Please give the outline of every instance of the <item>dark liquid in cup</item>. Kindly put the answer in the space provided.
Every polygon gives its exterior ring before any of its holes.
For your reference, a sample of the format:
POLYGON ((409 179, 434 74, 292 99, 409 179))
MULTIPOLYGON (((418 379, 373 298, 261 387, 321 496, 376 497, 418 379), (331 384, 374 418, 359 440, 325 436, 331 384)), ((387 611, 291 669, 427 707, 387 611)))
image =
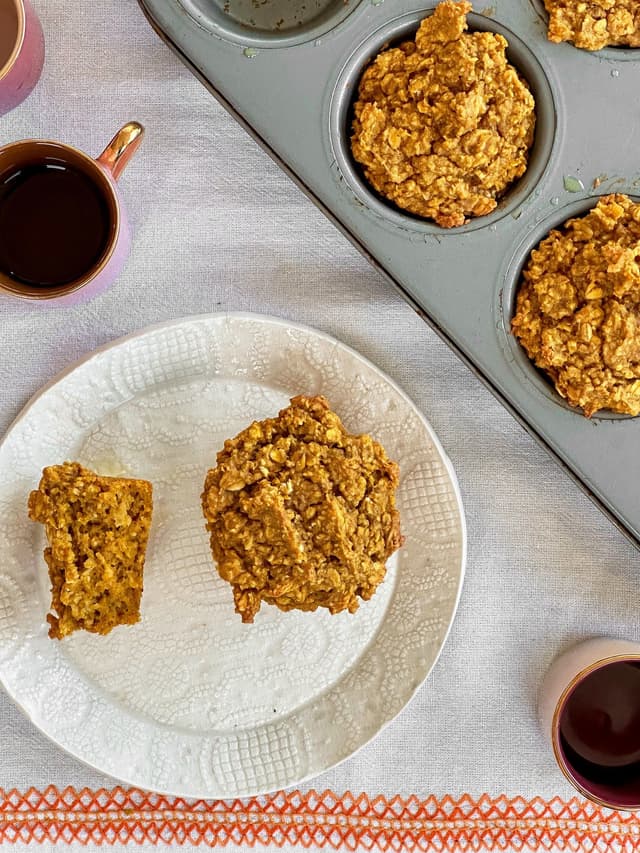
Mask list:
POLYGON ((49 287, 64 285, 83 277, 95 267, 105 252, 110 238, 110 211, 104 195, 94 180, 82 171, 68 164, 47 162, 24 166, 0 175, 0 272, 18 282, 33 286, 49 287))
POLYGON ((19 24, 17 12, 15 4, 9 0, 0 0, 0 72, 4 67, 12 54, 18 38, 19 28, 19 24))
POLYGON ((633 662, 616 662, 594 671, 576 687, 565 705, 560 722, 560 743, 568 762, 585 783, 594 783, 603 795, 605 789, 627 790, 631 796, 640 794, 640 664, 633 662))

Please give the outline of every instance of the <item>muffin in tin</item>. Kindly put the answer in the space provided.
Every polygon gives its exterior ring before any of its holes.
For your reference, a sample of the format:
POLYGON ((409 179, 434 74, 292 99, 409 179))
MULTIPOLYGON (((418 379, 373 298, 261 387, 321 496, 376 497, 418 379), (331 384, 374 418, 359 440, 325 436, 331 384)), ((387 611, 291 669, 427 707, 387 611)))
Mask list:
POLYGON ((590 2, 577 2, 577 0, 545 0, 545 7, 549 14, 548 37, 551 42, 570 41, 577 47, 592 51, 596 51, 608 46, 617 46, 640 47, 640 2, 636 0, 590 0, 590 2))
POLYGON ((602 196, 588 214, 568 220, 562 228, 553 230, 531 253, 524 268, 516 299, 516 310, 512 322, 512 330, 534 363, 550 377, 559 393, 572 406, 581 408, 587 417, 604 410, 633 415, 640 414, 640 206, 624 194, 602 196))
POLYGON ((467 32, 466 14, 473 8, 467 0, 443 0, 431 15, 422 21, 414 39, 380 52, 363 73, 353 108, 351 150, 367 181, 378 194, 401 209, 447 228, 463 225, 468 218, 489 214, 510 185, 525 173, 535 128, 535 101, 527 83, 506 58, 507 40, 494 32, 467 32))

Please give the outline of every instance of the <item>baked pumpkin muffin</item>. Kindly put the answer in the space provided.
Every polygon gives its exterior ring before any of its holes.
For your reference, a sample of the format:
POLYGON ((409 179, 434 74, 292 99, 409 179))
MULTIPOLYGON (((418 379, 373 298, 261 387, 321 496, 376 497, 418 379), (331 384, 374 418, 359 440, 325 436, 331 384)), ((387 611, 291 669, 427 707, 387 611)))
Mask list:
POLYGON ((232 585, 235 607, 244 622, 252 622, 263 601, 286 611, 294 609, 312 611, 324 606, 332 613, 357 611, 360 599, 370 599, 385 576, 387 559, 402 543, 395 493, 399 482, 398 466, 388 459, 382 446, 369 436, 349 434, 324 397, 297 396, 277 417, 255 422, 226 444, 217 456, 217 466, 207 473, 201 503, 219 576, 232 585))
POLYGON ((622 193, 601 197, 595 207, 585 215, 567 221, 562 228, 553 230, 532 252, 524 268, 516 300, 516 311, 512 321, 512 329, 533 362, 548 374, 560 395, 573 406, 581 407, 588 418, 602 409, 633 415, 640 414, 640 206, 622 193))
POLYGON ((380 52, 363 73, 354 107, 351 148, 355 160, 362 166, 364 176, 375 191, 402 209, 447 228, 462 225, 468 218, 490 214, 508 187, 526 171, 535 128, 535 101, 527 84, 506 58, 507 40, 492 32, 467 32, 466 14, 472 10, 471 2, 444 0, 420 25, 414 40, 380 52))
POLYGON ((577 47, 592 51, 599 50, 607 46, 621 46, 640 47, 640 2, 635 0, 550 0, 545 0, 545 6, 549 14, 548 37, 551 42, 570 41, 577 47))
POLYGON ((106 635, 117 625, 133 624, 139 621, 145 555, 152 514, 152 485, 144 480, 102 477, 74 462, 44 468, 38 489, 31 492, 28 503, 29 518, 44 524, 49 545, 44 552, 52 588, 52 614, 47 615, 50 637, 60 639, 79 629, 106 635))

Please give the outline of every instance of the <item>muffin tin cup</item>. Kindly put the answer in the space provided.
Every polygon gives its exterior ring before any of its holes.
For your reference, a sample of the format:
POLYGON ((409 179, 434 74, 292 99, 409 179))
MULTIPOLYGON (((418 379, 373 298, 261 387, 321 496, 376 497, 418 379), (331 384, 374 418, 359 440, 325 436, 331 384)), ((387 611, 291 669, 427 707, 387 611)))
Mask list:
POLYGON ((301 44, 321 37, 344 21, 363 0, 179 0, 181 6, 198 25, 214 35, 231 42, 246 46, 250 58, 250 48, 281 48, 301 44))
MULTIPOLYGON (((606 192, 555 208, 553 213, 537 222, 517 248, 507 266, 495 308, 497 316, 496 328, 500 330, 501 343, 504 349, 506 358, 512 369, 516 371, 519 379, 531 385, 534 392, 542 396, 545 400, 582 419, 584 415, 581 409, 571 406, 556 390, 551 379, 541 370, 537 368, 511 330, 511 322, 516 311, 516 302, 523 271, 527 264, 531 253, 553 229, 561 229, 568 220, 586 215, 606 192)), ((626 420, 631 419, 631 415, 602 410, 590 417, 590 421, 626 420)), ((640 198, 631 196, 638 203, 640 198)))
POLYGON ((524 175, 507 188, 494 210, 486 215, 472 218, 463 225, 452 228, 443 228, 433 221, 408 213, 382 197, 370 186, 352 155, 350 145, 353 104, 357 98, 359 82, 368 64, 384 49, 414 38, 420 23, 437 6, 437 2, 430 2, 419 11, 397 17, 391 20, 367 37, 354 51, 344 65, 335 85, 330 107, 330 133, 332 154, 348 188, 359 201, 371 211, 395 226, 425 234, 452 235, 465 234, 480 228, 488 228, 516 210, 525 202, 542 179, 550 161, 557 129, 557 113, 552 87, 543 66, 522 40, 499 22, 483 15, 472 13, 467 16, 469 31, 492 32, 504 36, 508 41, 507 58, 529 85, 536 103, 536 123, 534 141, 529 153, 528 167, 524 175))
POLYGON ((546 40, 546 14, 539 0, 516 0, 484 9, 479 3, 469 19, 470 29, 503 34, 509 43, 508 58, 531 86, 537 105, 537 128, 527 173, 507 191, 495 211, 450 230, 406 213, 377 196, 365 181, 350 152, 351 108, 364 67, 382 48, 413 36, 421 19, 434 11, 436 0, 362 0, 325 23, 322 37, 310 27, 278 33, 240 27, 230 33, 228 18, 211 14, 213 0, 138 0, 153 25, 190 68, 290 176, 452 348, 621 529, 640 547, 640 419, 603 412, 590 419, 568 405, 535 367, 510 331, 516 286, 529 253, 549 231, 592 207, 600 193, 640 194, 640 162, 633 144, 634 118, 630 107, 640 90, 640 63, 634 61, 639 51, 613 48, 593 54, 568 44, 552 44, 546 40))
MULTIPOLYGON (((636 48, 621 46, 612 46, 601 49, 597 51, 589 51, 583 48, 577 48, 571 43, 565 43, 573 49, 578 49, 591 56, 598 61, 609 60, 614 62, 627 61, 636 61, 640 60, 640 48, 636 48)), ((529 0, 544 25, 545 33, 548 25, 549 17, 545 7, 544 0, 529 0)))

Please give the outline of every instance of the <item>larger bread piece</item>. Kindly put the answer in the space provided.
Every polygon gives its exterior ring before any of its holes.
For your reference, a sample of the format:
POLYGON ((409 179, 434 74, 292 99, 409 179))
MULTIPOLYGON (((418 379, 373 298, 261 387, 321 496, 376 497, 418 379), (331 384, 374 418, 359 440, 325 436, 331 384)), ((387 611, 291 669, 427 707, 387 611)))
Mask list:
POLYGON ((236 610, 245 622, 252 622, 263 601, 285 610, 312 611, 324 606, 332 613, 357 611, 360 599, 370 599, 385 576, 387 559, 402 543, 399 514, 395 506, 395 492, 399 483, 399 467, 388 459, 383 447, 368 435, 350 435, 324 397, 297 396, 277 417, 253 423, 233 439, 227 440, 205 482, 202 503, 218 574, 232 586, 236 610))
POLYGON ((29 518, 43 524, 49 544, 44 553, 51 581, 53 614, 47 616, 50 637, 60 639, 79 629, 106 635, 117 625, 133 624, 139 621, 145 555, 152 515, 152 485, 144 480, 100 476, 74 462, 44 468, 38 490, 31 492, 28 504, 29 518))

